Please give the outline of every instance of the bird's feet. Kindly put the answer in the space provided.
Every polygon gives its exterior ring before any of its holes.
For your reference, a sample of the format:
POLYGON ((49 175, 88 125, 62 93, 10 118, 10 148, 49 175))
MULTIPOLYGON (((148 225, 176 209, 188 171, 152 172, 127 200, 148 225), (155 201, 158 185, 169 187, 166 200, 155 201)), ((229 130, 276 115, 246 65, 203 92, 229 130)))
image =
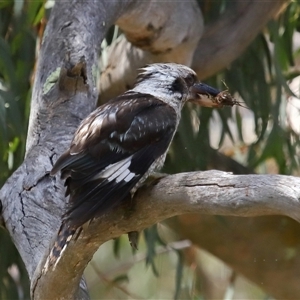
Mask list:
POLYGON ((139 232, 135 231, 132 231, 127 233, 128 234, 128 238, 131 246, 133 250, 138 250, 138 246, 137 248, 139 236, 139 232))

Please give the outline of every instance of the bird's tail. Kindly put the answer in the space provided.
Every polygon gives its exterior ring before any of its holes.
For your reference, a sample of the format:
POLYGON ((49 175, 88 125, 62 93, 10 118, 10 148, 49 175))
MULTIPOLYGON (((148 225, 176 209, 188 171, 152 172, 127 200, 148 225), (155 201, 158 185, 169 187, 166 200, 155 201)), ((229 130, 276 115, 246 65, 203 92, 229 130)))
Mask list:
POLYGON ((67 222, 63 222, 59 230, 53 247, 50 252, 43 269, 43 273, 47 272, 49 268, 51 268, 55 269, 56 266, 69 243, 76 231, 76 228, 71 226, 67 222))

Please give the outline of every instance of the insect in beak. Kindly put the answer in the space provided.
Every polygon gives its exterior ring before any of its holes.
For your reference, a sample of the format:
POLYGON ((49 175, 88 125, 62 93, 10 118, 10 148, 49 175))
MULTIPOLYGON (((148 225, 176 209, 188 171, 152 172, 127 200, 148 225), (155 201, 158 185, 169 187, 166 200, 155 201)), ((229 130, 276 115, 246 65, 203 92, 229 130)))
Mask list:
POLYGON ((232 106, 231 107, 235 105, 248 109, 249 109, 248 107, 244 106, 231 95, 228 91, 229 90, 224 90, 226 91, 222 91, 216 95, 212 101, 215 101, 220 104, 219 105, 218 107, 228 106, 232 106))
POLYGON ((191 91, 193 96, 190 102, 196 103, 201 106, 206 107, 212 107, 221 108, 224 106, 232 106, 236 105, 245 108, 249 109, 248 108, 244 106, 231 95, 228 91, 228 90, 221 91, 203 83, 196 83, 191 87, 191 91))

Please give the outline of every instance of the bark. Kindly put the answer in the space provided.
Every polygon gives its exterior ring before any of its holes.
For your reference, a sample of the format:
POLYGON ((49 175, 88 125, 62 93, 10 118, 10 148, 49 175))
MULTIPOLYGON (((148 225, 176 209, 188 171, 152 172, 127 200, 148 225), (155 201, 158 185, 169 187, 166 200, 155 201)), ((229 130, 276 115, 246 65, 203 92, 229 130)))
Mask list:
MULTIPOLYGON (((140 36, 136 36, 132 43, 122 37, 117 40, 110 47, 107 52, 107 58, 103 68, 99 83, 101 95, 100 102, 104 102, 109 99, 124 91, 133 84, 137 69, 149 63, 171 61, 184 64, 190 66, 197 72, 199 79, 203 80, 230 65, 230 63, 240 56, 247 47, 254 39, 260 31, 264 28, 268 21, 275 17, 289 2, 288 0, 264 1, 255 1, 251 0, 241 1, 237 0, 231 2, 230 8, 217 20, 208 25, 203 29, 202 14, 191 6, 189 14, 191 24, 196 25, 187 31, 186 42, 174 49, 174 45, 181 40, 179 39, 172 40, 168 39, 164 45, 164 51, 158 50, 156 44, 153 40, 150 48, 138 48, 134 46, 139 44, 139 40, 140 36), (190 53, 194 53, 193 59, 185 54, 187 50, 190 53), (195 44, 190 42, 192 41, 197 43, 195 50, 195 44), (165 49, 173 49, 169 52, 165 49)), ((126 36, 128 28, 121 23, 119 24, 126 36)), ((178 34, 178 28, 176 27, 173 32, 169 31, 175 38, 178 34)), ((148 20, 145 16, 144 23, 150 22, 152 15, 150 15, 148 20)), ((186 2, 182 2, 183 10, 186 11, 186 2)), ((184 32, 181 27, 179 32, 184 32)), ((181 24, 178 18, 177 24, 181 24)), ((147 29, 142 35, 147 33, 147 29)))
MULTIPOLYGON (((3 219, 24 262, 31 280, 39 262, 48 252, 51 241, 58 229, 65 201, 62 183, 55 178, 49 177, 49 172, 58 156, 66 149, 76 128, 81 120, 95 108, 97 98, 96 81, 96 72, 100 45, 108 29, 116 20, 125 9, 130 1, 90 1, 88 6, 85 1, 58 1, 52 11, 42 43, 32 97, 30 119, 28 133, 25 159, 23 163, 7 181, 1 190, 0 197, 3 207, 3 219)), ((72 298, 77 293, 79 280, 75 284, 65 284, 65 294, 72 298)), ((82 288, 76 297, 83 298, 88 298, 82 288)))
MULTIPOLYGON (((55 270, 51 270, 41 277, 39 270, 35 273, 39 276, 33 279, 36 286, 35 293, 37 298, 58 298, 62 296, 67 296, 64 292, 65 285, 61 282, 77 283, 87 264, 100 245, 109 240, 131 231, 139 231, 163 220, 178 215, 192 213, 198 213, 210 215, 237 216, 249 217, 281 214, 289 216, 299 221, 300 211, 299 201, 300 197, 300 179, 295 177, 275 175, 234 175, 219 171, 207 171, 205 172, 181 173, 153 181, 139 190, 134 200, 134 210, 128 202, 120 206, 112 212, 92 222, 89 226, 85 228, 76 241, 71 241, 55 270)), ((203 233, 203 241, 211 236, 203 233)), ((240 269, 244 271, 244 267, 240 259, 240 269)), ((218 247, 225 247, 221 242, 218 247)), ((204 227, 204 231, 211 227, 204 227)), ((40 266, 44 266, 43 260, 40 266)))
MULTIPOLYGON (((171 216, 196 211, 208 214, 216 214, 249 216, 271 214, 286 214, 298 220, 299 178, 279 176, 235 177, 225 173, 217 172, 182 174, 167 177, 143 189, 137 196, 135 211, 129 214, 125 204, 116 210, 93 222, 89 227, 85 228, 76 242, 71 242, 57 268, 43 275, 41 269, 52 245, 53 240, 59 227, 65 201, 63 184, 58 177, 50 177, 49 172, 58 156, 66 149, 75 130, 81 119, 94 109, 97 100, 96 79, 97 60, 101 42, 110 25, 119 20, 121 25, 123 20, 135 21, 133 28, 144 19, 133 18, 146 10, 152 11, 158 5, 156 1, 137 2, 133 1, 89 1, 89 2, 71 0, 57 2, 53 9, 45 34, 41 49, 32 98, 31 111, 25 159, 23 163, 7 181, 0 192, 3 220, 26 266, 32 284, 31 288, 32 298, 39 299, 88 299, 85 284, 81 279, 83 270, 93 254, 102 243, 125 232, 142 229, 171 216), (135 7, 140 8, 133 13, 135 7)), ((175 20, 168 25, 158 22, 170 14, 161 10, 162 17, 153 17, 152 26, 147 25, 154 37, 153 42, 158 37, 156 27, 174 26, 175 20)), ((181 28, 191 28, 185 26, 183 21, 181 28)), ((174 6, 181 2, 174 2, 174 6)), ((132 33, 128 30, 130 38, 132 33)))
MULTIPOLYGON (((98 57, 101 43, 109 27, 118 20, 124 24, 128 21, 142 21, 135 17, 145 11, 151 13, 156 11, 158 7, 156 1, 139 2, 135 1, 108 1, 80 2, 74 1, 57 2, 52 11, 46 30, 42 44, 33 91, 25 159, 23 163, 1 189, 0 198, 3 206, 2 217, 25 264, 31 280, 39 276, 37 266, 43 258, 47 256, 51 245, 51 241, 55 236, 58 228, 65 203, 64 190, 61 180, 49 176, 49 172, 58 156, 66 149, 74 132, 80 121, 95 108, 97 97, 96 80, 98 57)), ((177 24, 174 20, 170 23, 168 10, 164 7, 160 14, 156 13, 151 22, 146 24, 150 35, 147 39, 159 40, 160 32, 166 31, 163 36, 164 40, 168 35, 168 29, 177 24)), ((63 275, 56 273, 57 278, 62 280, 55 287, 48 284, 49 290, 53 290, 57 297, 74 298, 87 298, 83 288, 77 293, 80 276, 76 276, 75 281, 71 281, 66 285, 63 275)), ((43 293, 35 293, 34 287, 38 290, 39 286, 34 283, 32 287, 32 297, 43 298, 43 293)), ((187 56, 192 56, 192 52, 188 52, 187 56)), ((129 29, 129 37, 133 31, 129 29)), ((83 281, 80 286, 85 286, 83 281)), ((177 8, 177 18, 179 17, 177 8)), ((72 269, 72 273, 77 271, 72 269)), ((167 7, 176 7, 177 5, 167 7)))

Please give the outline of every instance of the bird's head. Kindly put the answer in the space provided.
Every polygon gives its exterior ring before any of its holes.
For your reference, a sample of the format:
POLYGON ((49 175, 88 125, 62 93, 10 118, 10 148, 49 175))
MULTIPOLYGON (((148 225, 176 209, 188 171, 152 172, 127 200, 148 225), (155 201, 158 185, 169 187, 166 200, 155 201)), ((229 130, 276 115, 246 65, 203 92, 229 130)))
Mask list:
POLYGON ((142 72, 138 76, 136 84, 133 91, 150 94, 156 97, 174 107, 177 111, 181 109, 185 102, 190 101, 206 107, 221 107, 225 105, 233 106, 236 102, 234 98, 227 92, 222 92, 199 81, 195 72, 191 69, 183 65, 172 63, 158 63, 149 65, 141 69, 142 72))

